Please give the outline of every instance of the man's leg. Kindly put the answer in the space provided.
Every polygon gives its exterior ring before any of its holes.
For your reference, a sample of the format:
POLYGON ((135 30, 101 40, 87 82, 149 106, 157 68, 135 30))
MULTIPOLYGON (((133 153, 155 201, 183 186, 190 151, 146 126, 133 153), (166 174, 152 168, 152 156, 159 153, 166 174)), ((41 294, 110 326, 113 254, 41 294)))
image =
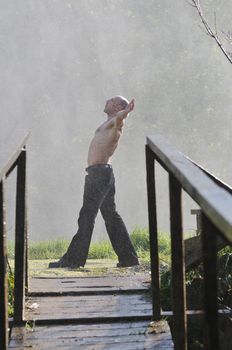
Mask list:
POLYGON ((104 219, 106 228, 113 247, 118 257, 119 261, 119 265, 126 266, 131 266, 139 264, 137 255, 133 246, 130 239, 128 232, 124 223, 120 215, 116 212, 115 197, 115 190, 114 177, 113 182, 109 191, 105 197, 100 208, 102 215, 104 219))
MULTIPOLYGON (((110 176, 105 172, 95 172, 91 171, 85 178, 85 184, 83 200, 83 205, 81 209, 79 214, 78 225, 79 227, 77 232, 74 236, 69 246, 67 251, 57 264, 61 267, 76 266, 84 266, 86 262, 90 244, 95 221, 96 216, 99 208, 105 196, 109 189, 110 176)), ((51 265, 50 267, 56 267, 55 264, 51 265)))

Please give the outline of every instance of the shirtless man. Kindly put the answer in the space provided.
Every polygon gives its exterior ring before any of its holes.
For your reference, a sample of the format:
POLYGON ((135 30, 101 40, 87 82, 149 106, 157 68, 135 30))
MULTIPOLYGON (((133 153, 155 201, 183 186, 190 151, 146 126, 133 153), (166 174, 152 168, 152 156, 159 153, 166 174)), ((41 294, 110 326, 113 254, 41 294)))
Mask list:
POLYGON ((135 101, 133 98, 129 104, 128 100, 121 96, 116 96, 106 101, 104 112, 107 114, 107 120, 97 129, 93 138, 90 144, 88 155, 88 167, 86 168, 87 174, 85 178, 85 183, 83 201, 83 205, 80 211, 78 222, 79 227, 71 242, 67 251, 61 259, 57 262, 50 263, 48 267, 79 267, 85 265, 88 253, 95 221, 96 216, 99 208, 103 217, 108 234, 114 250, 118 257, 119 262, 116 266, 121 267, 135 266, 139 264, 137 255, 135 251, 124 223, 122 219, 116 210, 115 199, 115 183, 113 171, 110 161, 113 154, 117 146, 122 133, 124 122, 129 113, 134 109, 135 101))

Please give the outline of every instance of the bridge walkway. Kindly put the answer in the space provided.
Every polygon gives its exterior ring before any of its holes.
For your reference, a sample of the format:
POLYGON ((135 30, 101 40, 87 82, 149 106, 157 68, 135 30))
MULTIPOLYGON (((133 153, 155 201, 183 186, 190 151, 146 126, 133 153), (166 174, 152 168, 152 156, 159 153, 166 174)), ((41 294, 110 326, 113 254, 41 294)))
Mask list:
POLYGON ((9 348, 19 350, 28 348, 37 349, 79 349, 92 350, 105 349, 109 350, 118 349, 132 350, 139 349, 173 349, 172 339, 169 327, 166 321, 161 321, 151 324, 152 314, 152 303, 150 293, 150 274, 136 267, 124 269, 114 268, 102 275, 92 275, 88 265, 86 269, 80 269, 80 275, 68 276, 38 276, 30 279, 30 291, 27 298, 25 318, 27 322, 25 326, 13 326, 9 348))

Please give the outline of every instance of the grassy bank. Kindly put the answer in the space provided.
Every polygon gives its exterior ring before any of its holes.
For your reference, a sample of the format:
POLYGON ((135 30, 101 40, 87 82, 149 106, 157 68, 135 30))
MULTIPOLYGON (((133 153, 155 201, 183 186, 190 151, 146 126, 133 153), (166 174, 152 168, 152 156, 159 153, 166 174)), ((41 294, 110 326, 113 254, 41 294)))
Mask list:
MULTIPOLYGON (((29 259, 35 260, 40 259, 59 259, 66 251, 70 242, 69 240, 62 238, 57 239, 38 242, 33 242, 29 243, 29 259)), ((130 236, 133 244, 138 254, 139 258, 143 261, 149 261, 149 238, 147 229, 137 227, 133 231, 130 236)), ((113 250, 113 249, 109 240, 104 240, 98 243, 91 243, 91 244, 88 256, 89 259, 116 259, 116 255, 113 250)), ((170 241, 168 233, 159 233, 159 245, 160 257, 163 261, 169 262, 170 252, 170 241)), ((8 246, 8 257, 12 259, 14 258, 14 243, 9 241, 8 246)))

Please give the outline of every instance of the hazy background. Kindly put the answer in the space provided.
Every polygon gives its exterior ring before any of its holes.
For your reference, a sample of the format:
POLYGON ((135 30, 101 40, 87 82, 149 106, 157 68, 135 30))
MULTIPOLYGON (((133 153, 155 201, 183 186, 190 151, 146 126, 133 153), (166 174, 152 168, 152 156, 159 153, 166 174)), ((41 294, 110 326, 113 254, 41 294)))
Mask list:
MULTIPOLYGON (((160 133, 184 153, 200 163, 231 185, 232 165, 231 161, 232 67, 226 60, 213 41, 199 27, 201 21, 187 0, 145 0, 19 0, 0 0, 0 90, 1 122, 0 135, 1 141, 9 138, 12 132, 23 129, 31 132, 28 148, 28 161, 29 234, 32 240, 45 239, 60 236, 71 238, 76 231, 76 220, 81 207, 88 145, 97 126, 105 120, 103 110, 106 99, 116 94, 136 98, 136 109, 127 120, 120 145, 112 161, 116 178, 118 211, 122 214, 130 232, 136 225, 143 227, 147 225, 147 211, 144 146, 148 134, 160 133)), ((209 21, 213 24, 216 10, 218 30, 231 31, 232 2, 228 0, 202 1, 209 21)), ((168 230, 167 192, 164 172, 160 171, 158 183, 162 185, 159 191, 159 209, 160 229, 168 230)), ((188 212, 195 205, 185 200, 187 206, 185 218, 185 231, 195 230, 195 221, 188 212)), ((99 215, 93 239, 105 237, 104 224, 99 215)), ((8 214, 8 230, 11 237, 14 218, 12 214, 8 214)), ((12 176, 8 186, 12 186, 14 178, 12 176)), ((13 195, 8 195, 10 204, 13 195)))

